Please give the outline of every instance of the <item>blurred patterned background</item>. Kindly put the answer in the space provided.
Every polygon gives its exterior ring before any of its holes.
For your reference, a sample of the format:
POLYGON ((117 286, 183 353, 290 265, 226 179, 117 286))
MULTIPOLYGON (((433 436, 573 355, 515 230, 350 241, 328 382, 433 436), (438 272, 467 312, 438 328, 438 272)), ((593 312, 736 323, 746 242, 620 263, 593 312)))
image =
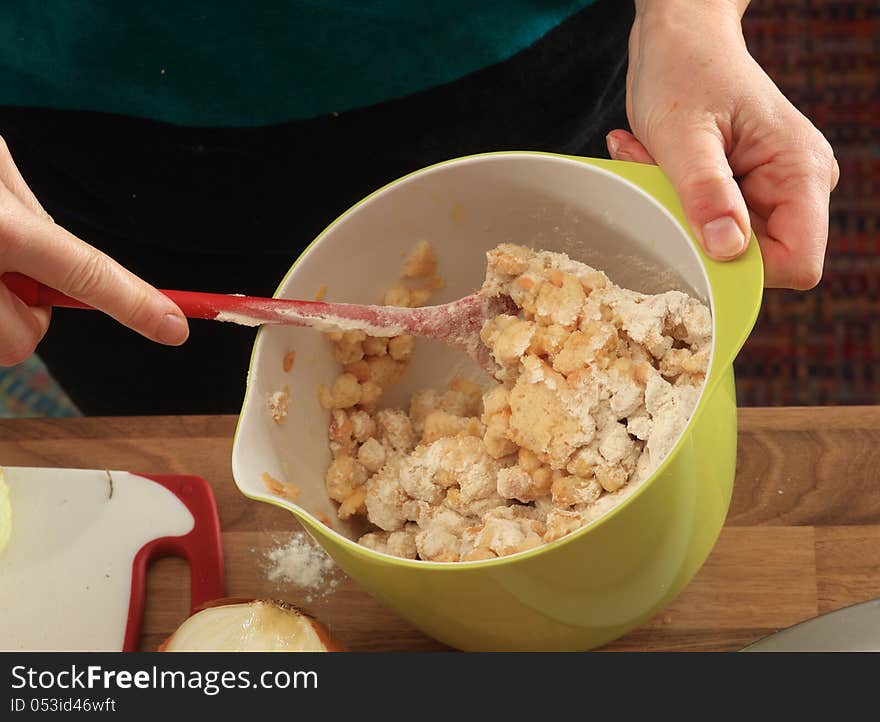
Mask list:
MULTIPOLYGON (((873 404, 880 401, 880 145, 880 2, 876 0, 759 0, 748 10, 743 24, 749 49, 789 98, 822 130, 835 149, 841 172, 840 183, 832 198, 830 238, 824 277, 820 286, 809 294, 768 289, 757 325, 736 363, 739 404, 751 406, 857 404, 873 404)), ((66 416, 78 413, 36 357, 13 369, 0 369, 0 416, 66 416)))
POLYGON ((787 96, 829 138, 840 166, 840 182, 831 200, 830 237, 823 282, 809 294, 768 289, 757 325, 736 363, 738 397, 741 405, 875 404, 880 400, 880 167, 880 4, 875 0, 762 0, 752 3, 743 24, 750 51, 787 96))

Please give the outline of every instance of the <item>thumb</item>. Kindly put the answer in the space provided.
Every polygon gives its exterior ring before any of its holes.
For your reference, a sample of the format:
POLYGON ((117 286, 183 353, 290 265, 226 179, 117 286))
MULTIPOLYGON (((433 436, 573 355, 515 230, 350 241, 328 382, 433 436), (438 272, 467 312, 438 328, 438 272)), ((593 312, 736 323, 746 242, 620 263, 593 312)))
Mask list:
POLYGON ((642 144, 629 132, 621 129, 617 129, 607 134, 606 141, 610 157, 614 160, 619 160, 656 165, 655 161, 642 144))
POLYGON ((750 233, 750 223, 747 207, 726 156, 722 136, 717 128, 677 126, 669 128, 651 149, 652 154, 669 178, 678 193, 688 222, 708 255, 719 260, 727 260, 737 257, 745 250, 750 233))

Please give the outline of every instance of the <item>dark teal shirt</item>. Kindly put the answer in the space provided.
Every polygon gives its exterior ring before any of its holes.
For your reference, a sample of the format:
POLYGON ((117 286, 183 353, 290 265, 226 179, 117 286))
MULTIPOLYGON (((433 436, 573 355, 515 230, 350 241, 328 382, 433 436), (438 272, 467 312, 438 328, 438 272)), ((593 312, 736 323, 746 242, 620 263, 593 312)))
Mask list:
POLYGON ((19 0, 3 3, 0 12, 0 104, 107 111, 190 125, 257 125, 307 118, 369 105, 448 82, 512 56, 593 0, 254 0, 248 3, 216 0, 153 0, 144 3, 113 0, 19 0))

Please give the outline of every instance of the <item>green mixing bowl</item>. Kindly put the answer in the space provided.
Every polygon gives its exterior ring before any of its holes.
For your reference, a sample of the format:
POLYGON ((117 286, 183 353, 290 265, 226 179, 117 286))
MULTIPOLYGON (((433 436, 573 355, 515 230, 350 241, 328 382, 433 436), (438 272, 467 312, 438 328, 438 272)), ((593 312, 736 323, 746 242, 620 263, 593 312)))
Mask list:
MULTIPOLYGON (((276 292, 278 297, 311 298, 321 285, 328 285, 328 299, 375 304, 398 276, 402 254, 423 238, 434 244, 447 285, 436 303, 467 295, 480 285, 485 269, 485 252, 502 241, 559 251, 605 270, 616 283, 648 293, 676 288, 690 292, 710 304, 715 325, 710 372, 692 417, 669 456, 638 489, 604 516, 576 532, 540 548, 495 560, 452 564, 404 560, 371 551, 352 542, 363 528, 338 521, 322 482, 330 457, 327 439, 328 414, 317 404, 316 385, 331 383, 339 371, 324 337, 305 328, 263 327, 258 334, 249 371, 246 397, 233 444, 233 475, 240 490, 248 497, 287 508, 353 579, 425 633, 449 645, 466 650, 584 650, 604 644, 645 622, 673 599, 694 576, 713 547, 728 510, 734 478, 737 434, 733 360, 754 324, 764 287, 761 259, 755 238, 742 258, 724 264, 707 259, 687 230, 676 195, 662 172, 653 166, 537 153, 505 152, 452 160, 409 175, 370 195, 331 224, 293 265, 276 292), (270 495, 260 479, 263 471, 303 489, 295 504, 270 495), (268 410, 267 397, 287 384, 291 406, 284 424, 274 423, 268 410), (290 349, 298 352, 293 370, 285 374, 281 360, 290 349), (333 530, 318 520, 322 513, 333 519, 333 530)), ((411 368, 385 402, 404 405, 415 389, 441 386, 458 374, 480 379, 480 371, 454 351, 420 339, 411 368)))

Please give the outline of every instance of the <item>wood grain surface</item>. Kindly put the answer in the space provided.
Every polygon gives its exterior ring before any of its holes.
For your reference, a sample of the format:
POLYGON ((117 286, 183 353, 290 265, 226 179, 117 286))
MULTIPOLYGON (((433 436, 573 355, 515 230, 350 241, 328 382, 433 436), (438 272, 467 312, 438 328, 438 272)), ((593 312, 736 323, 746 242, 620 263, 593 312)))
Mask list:
MULTIPOLYGON (((737 476, 729 517, 716 547, 697 577, 672 604, 647 624, 605 647, 616 650, 734 650, 790 624, 880 595, 880 408, 838 408, 741 409, 737 476)), ((341 641, 357 651, 425 651, 445 648, 421 634, 343 577, 333 593, 313 597, 296 588, 267 580, 265 552, 285 541, 300 527, 293 517, 283 510, 246 499, 237 490, 231 477, 230 462, 235 417, 175 417, 0 420, 0 463, 8 465, 126 469, 140 472, 197 474, 208 480, 215 490, 222 525, 229 596, 275 596, 299 605, 324 621, 341 641)), ((187 616, 188 572, 182 560, 165 558, 151 568, 142 649, 153 650, 187 616)))

